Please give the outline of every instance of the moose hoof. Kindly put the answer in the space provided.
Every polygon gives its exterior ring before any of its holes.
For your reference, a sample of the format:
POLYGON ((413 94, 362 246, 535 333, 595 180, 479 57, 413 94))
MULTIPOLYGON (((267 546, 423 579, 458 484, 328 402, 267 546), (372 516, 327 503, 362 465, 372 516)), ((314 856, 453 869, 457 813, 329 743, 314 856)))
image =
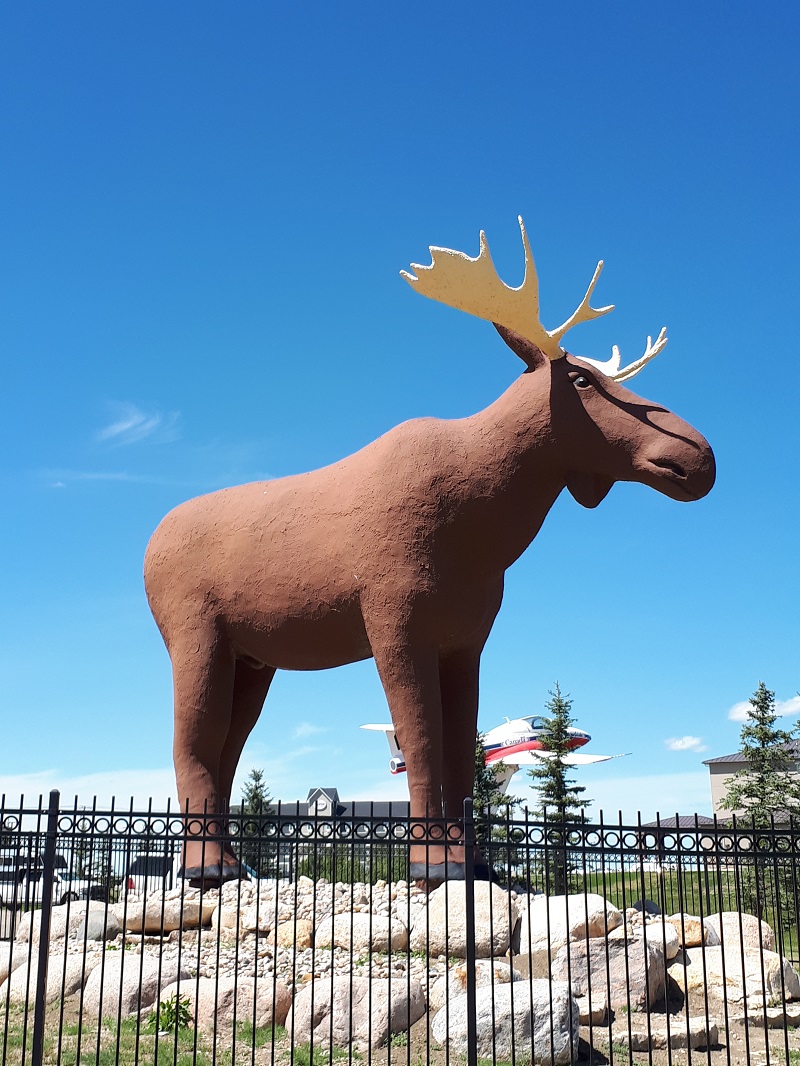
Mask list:
MULTIPOLYGON (((433 883, 442 884, 445 880, 464 881, 467 877, 466 864, 455 862, 431 864, 414 862, 410 864, 410 876, 412 880, 429 884, 433 883)), ((495 870, 485 863, 476 863, 473 868, 473 881, 489 881, 499 885, 499 879, 495 870)))
POLYGON ((247 877, 239 863, 234 864, 214 864, 203 867, 194 867, 182 868, 179 872, 179 876, 188 881, 192 887, 217 887, 226 882, 247 877))
POLYGON ((474 866, 474 880, 479 881, 489 881, 495 884, 499 884, 500 880, 495 870, 485 863, 481 863, 474 866))
POLYGON ((440 883, 448 880, 464 881, 466 877, 466 867, 464 863, 450 862, 430 864, 422 862, 411 862, 410 867, 410 879, 427 883, 436 882, 440 883))

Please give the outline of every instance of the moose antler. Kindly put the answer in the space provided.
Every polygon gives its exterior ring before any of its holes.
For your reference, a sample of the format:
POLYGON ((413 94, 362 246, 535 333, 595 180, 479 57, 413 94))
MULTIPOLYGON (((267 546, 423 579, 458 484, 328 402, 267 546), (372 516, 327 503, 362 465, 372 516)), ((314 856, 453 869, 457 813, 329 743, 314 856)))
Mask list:
MULTIPOLYGON (((590 300, 603 267, 603 260, 599 261, 586 293, 576 310, 559 328, 549 331, 540 322, 538 276, 523 220, 518 216, 525 255, 525 273, 522 284, 515 289, 507 285, 499 278, 493 263, 484 231, 480 233, 480 251, 475 259, 455 250, 430 246, 431 266, 411 264, 411 272, 403 270, 400 274, 421 294, 508 328, 531 341, 553 362, 566 354, 560 343, 567 332, 578 324, 591 321, 613 310, 614 305, 597 308, 590 307, 590 300)), ((663 328, 654 346, 650 337, 643 357, 621 370, 619 349, 614 345, 611 359, 604 363, 592 360, 586 361, 614 380, 621 381, 633 376, 664 347, 667 339, 663 328)))
POLYGON ((647 339, 647 345, 643 356, 623 369, 620 369, 621 356, 617 345, 612 346, 612 358, 605 362, 594 360, 581 356, 582 361, 587 362, 615 381, 622 382, 632 377, 636 374, 665 347, 668 339, 666 335, 666 327, 662 327, 654 345, 651 335, 647 339))

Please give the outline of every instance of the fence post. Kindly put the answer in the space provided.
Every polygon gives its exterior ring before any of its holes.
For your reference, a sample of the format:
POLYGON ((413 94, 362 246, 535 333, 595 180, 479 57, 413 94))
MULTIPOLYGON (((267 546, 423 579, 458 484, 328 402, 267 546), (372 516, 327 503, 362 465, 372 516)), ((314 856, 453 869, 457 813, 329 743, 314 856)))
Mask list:
POLYGON ((466 972, 467 1026, 467 1066, 477 1066, 476 973, 476 940, 475 917, 474 864, 475 828, 472 797, 467 797, 464 802, 464 824, 465 892, 466 972))
POLYGON ((43 1058, 43 1050, 47 989, 51 918, 60 795, 58 789, 50 792, 42 874, 41 919, 39 941, 37 976, 34 1009, 34 1023, 32 1045, 32 1066, 41 1066, 43 1058))

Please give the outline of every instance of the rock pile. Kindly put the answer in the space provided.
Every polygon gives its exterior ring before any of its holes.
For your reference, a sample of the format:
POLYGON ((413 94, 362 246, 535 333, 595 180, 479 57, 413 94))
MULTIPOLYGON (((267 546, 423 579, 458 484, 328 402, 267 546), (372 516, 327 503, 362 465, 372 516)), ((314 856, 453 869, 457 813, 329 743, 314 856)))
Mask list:
MULTIPOLYGON (((184 886, 146 898, 130 894, 118 904, 78 903, 53 908, 47 990, 50 1000, 81 992, 83 1011, 92 1017, 137 1015, 176 995, 186 997, 196 1025, 222 1039, 242 1020, 256 1027, 285 1024, 295 1044, 323 1041, 364 1050, 382 1046, 426 1017, 432 1039, 460 1054, 467 1050, 467 927, 464 883, 448 882, 428 895, 411 883, 333 884, 301 878, 297 881, 232 882, 213 892, 184 886)), ((772 928, 752 916, 733 912, 707 917, 653 914, 653 907, 621 911, 599 895, 526 896, 483 882, 475 884, 475 973, 479 1056, 506 1058, 533 1054, 533 1062, 569 1063, 576 1060, 580 1041, 600 1032, 635 1049, 713 1045, 721 1029, 711 1015, 717 1002, 723 1019, 730 1003, 751 1017, 760 1010, 764 1028, 796 1015, 789 1002, 800 999, 800 976, 776 951, 772 928), (676 1013, 675 996, 703 1004, 703 1018, 676 1013), (638 1011, 650 1018, 645 1032, 618 1020, 638 1011)), ((39 914, 27 913, 18 922, 17 940, 0 953, 0 1004, 31 1001, 37 980, 39 914)))

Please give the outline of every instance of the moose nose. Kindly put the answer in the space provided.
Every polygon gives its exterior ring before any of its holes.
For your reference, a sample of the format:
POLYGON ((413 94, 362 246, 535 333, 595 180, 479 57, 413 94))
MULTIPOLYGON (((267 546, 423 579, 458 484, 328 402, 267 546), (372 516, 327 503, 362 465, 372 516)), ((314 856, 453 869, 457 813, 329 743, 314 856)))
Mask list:
POLYGON ((645 461, 655 488, 674 499, 688 501, 699 500, 709 493, 715 482, 716 470, 714 454, 707 440, 685 422, 683 432, 676 433, 674 427, 668 437, 662 437, 657 448, 646 455, 645 461))

